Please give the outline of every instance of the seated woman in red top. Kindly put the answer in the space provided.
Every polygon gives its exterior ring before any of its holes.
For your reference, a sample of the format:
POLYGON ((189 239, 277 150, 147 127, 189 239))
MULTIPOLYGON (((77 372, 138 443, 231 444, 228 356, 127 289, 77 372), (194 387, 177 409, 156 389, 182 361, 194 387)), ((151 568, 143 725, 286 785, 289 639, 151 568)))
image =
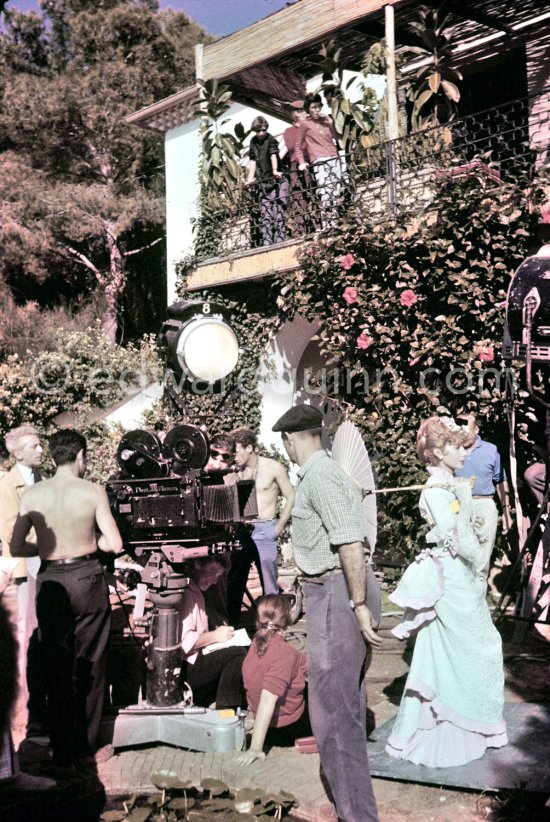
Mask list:
POLYGON ((271 594, 259 598, 257 605, 256 624, 257 632, 243 664, 243 678, 249 706, 255 716, 255 720, 250 749, 238 757, 237 762, 241 765, 250 764, 256 760, 265 758, 263 747, 266 741, 270 744, 290 744, 298 737, 311 735, 305 698, 306 674, 307 670, 306 655, 285 641, 285 631, 291 623, 290 601, 285 595, 271 594))

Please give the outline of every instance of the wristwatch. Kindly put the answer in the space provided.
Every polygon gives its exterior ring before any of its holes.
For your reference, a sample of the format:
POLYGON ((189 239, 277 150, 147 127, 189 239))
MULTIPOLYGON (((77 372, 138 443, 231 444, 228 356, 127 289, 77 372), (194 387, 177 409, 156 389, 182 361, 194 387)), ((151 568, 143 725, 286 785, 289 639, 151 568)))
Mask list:
POLYGON ((359 607, 366 605, 366 600, 364 599, 357 602, 355 602, 351 598, 349 602, 351 610, 354 611, 359 607))

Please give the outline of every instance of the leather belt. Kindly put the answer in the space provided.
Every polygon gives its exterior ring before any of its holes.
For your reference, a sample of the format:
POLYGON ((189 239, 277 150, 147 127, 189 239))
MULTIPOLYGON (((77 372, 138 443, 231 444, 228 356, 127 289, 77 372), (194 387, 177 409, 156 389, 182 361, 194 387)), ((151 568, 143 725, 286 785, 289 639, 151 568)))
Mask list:
POLYGON ((491 495, 472 495, 472 498, 475 499, 491 499, 493 498, 493 494, 489 494, 491 495))
POLYGON ((59 559, 43 560, 41 561, 48 566, 55 565, 65 565, 75 563, 81 561, 85 561, 94 559, 98 556, 97 552, 92 553, 75 557, 71 557, 59 559))
POLYGON ((314 582, 317 579, 321 579, 333 573, 342 573, 343 568, 335 568, 328 570, 319 574, 313 575, 301 574, 302 578, 306 581, 310 581, 314 582))

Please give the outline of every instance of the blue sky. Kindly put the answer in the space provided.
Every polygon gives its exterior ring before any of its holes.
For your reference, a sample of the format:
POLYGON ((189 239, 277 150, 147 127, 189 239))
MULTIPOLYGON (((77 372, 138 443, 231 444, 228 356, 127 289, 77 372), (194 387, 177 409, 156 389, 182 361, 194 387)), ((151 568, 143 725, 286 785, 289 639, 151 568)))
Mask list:
MULTIPOLYGON (((160 0, 161 9, 170 7, 184 12, 212 35, 226 35, 241 29, 254 22, 267 16, 291 3, 290 0, 160 0)), ((16 8, 22 11, 39 11, 39 0, 10 0, 6 8, 12 9, 16 8)))

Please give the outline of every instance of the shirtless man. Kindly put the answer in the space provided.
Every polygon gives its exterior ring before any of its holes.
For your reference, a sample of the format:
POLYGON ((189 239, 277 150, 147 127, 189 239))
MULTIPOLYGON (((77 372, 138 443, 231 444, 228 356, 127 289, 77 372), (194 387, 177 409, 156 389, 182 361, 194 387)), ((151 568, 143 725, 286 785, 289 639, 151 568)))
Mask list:
POLYGON ((40 556, 41 562, 37 583, 37 616, 42 638, 46 672, 50 738, 53 752, 52 766, 71 773, 76 760, 91 756, 97 749, 97 738, 102 712, 111 617, 108 588, 97 555, 98 548, 106 552, 121 553, 122 541, 111 512, 106 492, 102 487, 83 479, 86 469, 86 439, 75 430, 60 430, 49 441, 50 454, 57 468, 54 477, 29 487, 22 496, 10 546, 12 556, 40 556), (37 544, 25 541, 33 526, 37 536, 37 544), (102 534, 97 541, 96 527, 102 534))
POLYGON ((253 479, 255 483, 258 511, 258 516, 251 535, 244 533, 240 537, 242 550, 234 554, 228 582, 228 609, 230 621, 234 626, 238 620, 251 563, 256 562, 260 575, 264 594, 278 593, 279 588, 277 582, 277 540, 290 518, 294 502, 295 494, 284 466, 277 460, 261 456, 257 453, 257 435, 249 428, 240 428, 230 433, 236 443, 235 464, 238 470, 235 476, 237 480, 246 479, 253 479), (278 498, 280 494, 285 498, 285 504, 278 520, 276 516, 278 498))

